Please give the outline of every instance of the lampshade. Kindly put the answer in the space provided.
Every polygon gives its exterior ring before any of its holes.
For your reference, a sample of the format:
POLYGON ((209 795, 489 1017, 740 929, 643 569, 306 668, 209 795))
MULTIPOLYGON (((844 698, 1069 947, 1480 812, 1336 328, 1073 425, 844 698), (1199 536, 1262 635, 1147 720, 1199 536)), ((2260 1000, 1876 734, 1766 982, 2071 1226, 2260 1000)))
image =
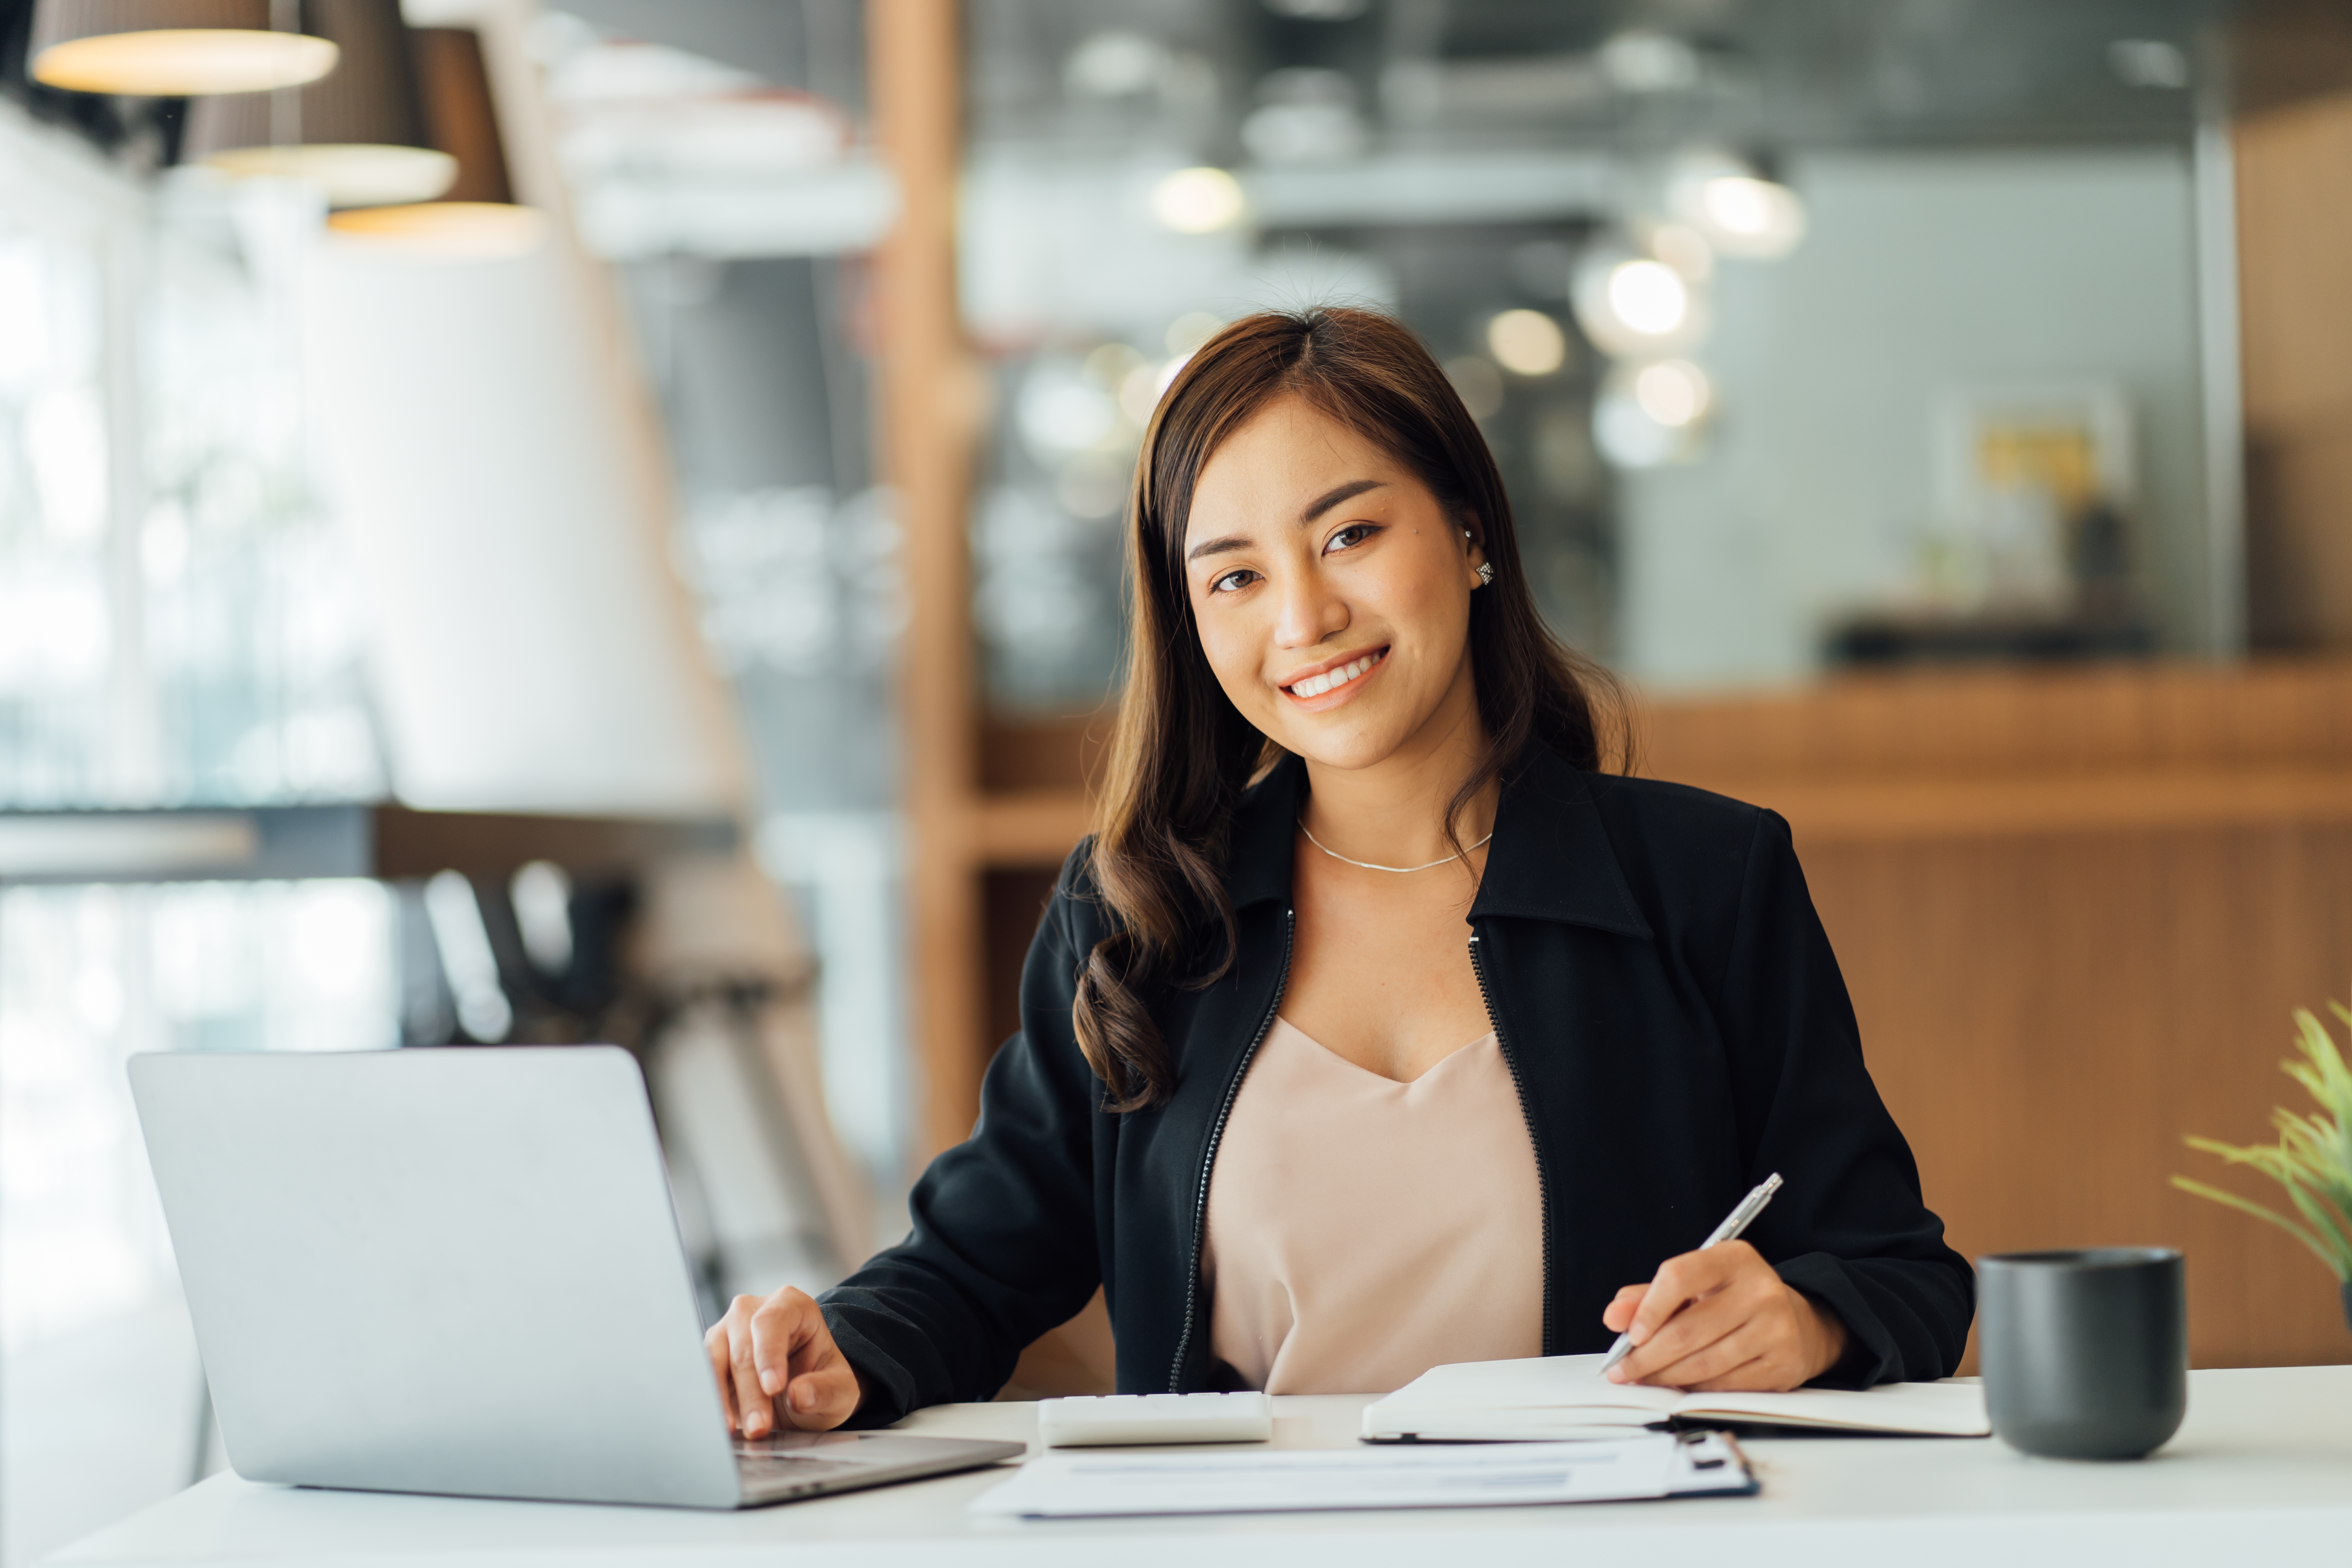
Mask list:
POLYGON ((543 216, 534 209, 509 204, 437 201, 337 212, 329 218, 329 226, 340 236, 383 248, 442 259, 490 260, 521 257, 536 250, 547 228, 543 216))
POLYGON ((315 81, 334 70, 339 53, 333 41, 300 31, 273 30, 272 0, 36 0, 27 49, 30 75, 44 85, 69 90, 141 96, 194 96, 267 90, 315 81))
POLYGON ((546 236, 546 220, 538 211, 511 204, 511 187, 478 34, 467 28, 428 27, 410 31, 425 125, 433 145, 457 160, 457 181, 440 200, 337 212, 329 225, 342 238, 418 258, 461 261, 509 259, 531 254, 546 236))
POLYGON ((423 115, 430 144, 457 159, 459 167, 456 182, 442 196, 451 203, 505 204, 514 200, 479 34, 469 27, 412 27, 409 34, 423 115))
POLYGON ((397 0, 304 0, 304 21, 340 49, 342 63, 331 76, 299 89, 203 98, 191 104, 182 152, 183 162, 200 162, 236 175, 272 175, 307 180, 324 188, 330 207, 352 207, 428 201, 448 190, 458 175, 457 159, 432 146, 418 96, 415 69, 397 0))

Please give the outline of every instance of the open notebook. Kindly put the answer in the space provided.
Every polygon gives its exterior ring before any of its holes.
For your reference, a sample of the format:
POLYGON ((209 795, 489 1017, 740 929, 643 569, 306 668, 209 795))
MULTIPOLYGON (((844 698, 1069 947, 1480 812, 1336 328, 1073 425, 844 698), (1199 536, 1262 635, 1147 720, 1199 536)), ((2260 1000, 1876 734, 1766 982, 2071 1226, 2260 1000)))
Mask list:
POLYGON ((1599 1375, 1603 1355, 1591 1354, 1441 1365, 1364 1409, 1361 1435, 1366 1441, 1494 1441, 1623 1436, 1628 1430, 1672 1420, 1769 1425, 1890 1435, 1980 1436, 1990 1434, 1981 1388, 1975 1381, 1885 1384, 1864 1391, 1804 1389, 1785 1393, 1683 1394, 1670 1389, 1612 1384, 1599 1375))

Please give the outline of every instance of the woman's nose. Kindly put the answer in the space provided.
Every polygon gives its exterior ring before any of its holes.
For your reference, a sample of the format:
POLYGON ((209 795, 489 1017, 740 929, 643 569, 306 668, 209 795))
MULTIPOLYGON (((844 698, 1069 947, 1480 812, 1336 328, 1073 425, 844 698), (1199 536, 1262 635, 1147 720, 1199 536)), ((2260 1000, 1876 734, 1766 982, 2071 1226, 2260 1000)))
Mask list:
POLYGON ((1281 574, 1275 583, 1277 597, 1277 619, 1276 628, 1277 646, 1287 647, 1310 647, 1348 626, 1350 616, 1344 599, 1324 582, 1320 574, 1309 569, 1281 574))

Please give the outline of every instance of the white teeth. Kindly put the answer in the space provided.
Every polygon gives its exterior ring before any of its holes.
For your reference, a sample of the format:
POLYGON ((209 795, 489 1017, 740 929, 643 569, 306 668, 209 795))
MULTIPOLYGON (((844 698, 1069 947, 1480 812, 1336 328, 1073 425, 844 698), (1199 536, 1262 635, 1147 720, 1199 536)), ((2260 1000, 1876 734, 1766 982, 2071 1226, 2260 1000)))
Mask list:
POLYGON ((1379 662, 1379 655, 1367 656, 1334 670, 1305 679, 1293 684, 1290 689, 1297 697, 1310 698, 1320 695, 1361 676, 1379 662))

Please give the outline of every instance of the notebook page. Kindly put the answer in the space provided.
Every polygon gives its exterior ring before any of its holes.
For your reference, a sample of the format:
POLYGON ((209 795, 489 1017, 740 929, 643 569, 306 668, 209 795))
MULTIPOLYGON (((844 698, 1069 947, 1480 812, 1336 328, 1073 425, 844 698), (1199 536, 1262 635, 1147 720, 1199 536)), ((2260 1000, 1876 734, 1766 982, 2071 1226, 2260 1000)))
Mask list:
POLYGON ((1764 1422, 1782 1425, 1916 1435, 1973 1436, 1989 1436, 1990 1429, 1980 1384, 1973 1380, 1884 1384, 1866 1390, 1801 1389, 1784 1393, 1694 1394, 1678 1400, 1675 1414, 1688 1419, 1764 1422))
POLYGON ((1599 1373, 1605 1356, 1597 1354, 1515 1359, 1440 1365, 1366 1408, 1361 1433, 1369 1438, 1424 1430, 1431 1436, 1464 1436, 1461 1427, 1493 1420, 1496 1436, 1519 1436, 1534 1426, 1576 1426, 1634 1427, 1663 1421, 1675 1413, 1684 1397, 1674 1390, 1610 1384, 1599 1373))
POLYGON ((1629 1411, 1656 1421, 1672 1415, 1685 1397, 1674 1391, 1612 1383, 1601 1376, 1601 1356, 1526 1356, 1517 1361, 1454 1361, 1447 1366, 1434 1366, 1370 1407, 1385 1417, 1421 1411, 1553 1411, 1571 1405, 1594 1411, 1629 1411))
POLYGON ((1670 1389, 1610 1384, 1599 1374, 1603 1356, 1594 1354, 1442 1365, 1366 1408, 1361 1432, 1374 1439, 1412 1433, 1429 1438, 1564 1437, 1660 1421, 1671 1416, 1874 1432, 1981 1436, 1990 1431, 1980 1388, 1974 1381, 1886 1384, 1865 1391, 1804 1389, 1786 1393, 1683 1394, 1670 1389))

